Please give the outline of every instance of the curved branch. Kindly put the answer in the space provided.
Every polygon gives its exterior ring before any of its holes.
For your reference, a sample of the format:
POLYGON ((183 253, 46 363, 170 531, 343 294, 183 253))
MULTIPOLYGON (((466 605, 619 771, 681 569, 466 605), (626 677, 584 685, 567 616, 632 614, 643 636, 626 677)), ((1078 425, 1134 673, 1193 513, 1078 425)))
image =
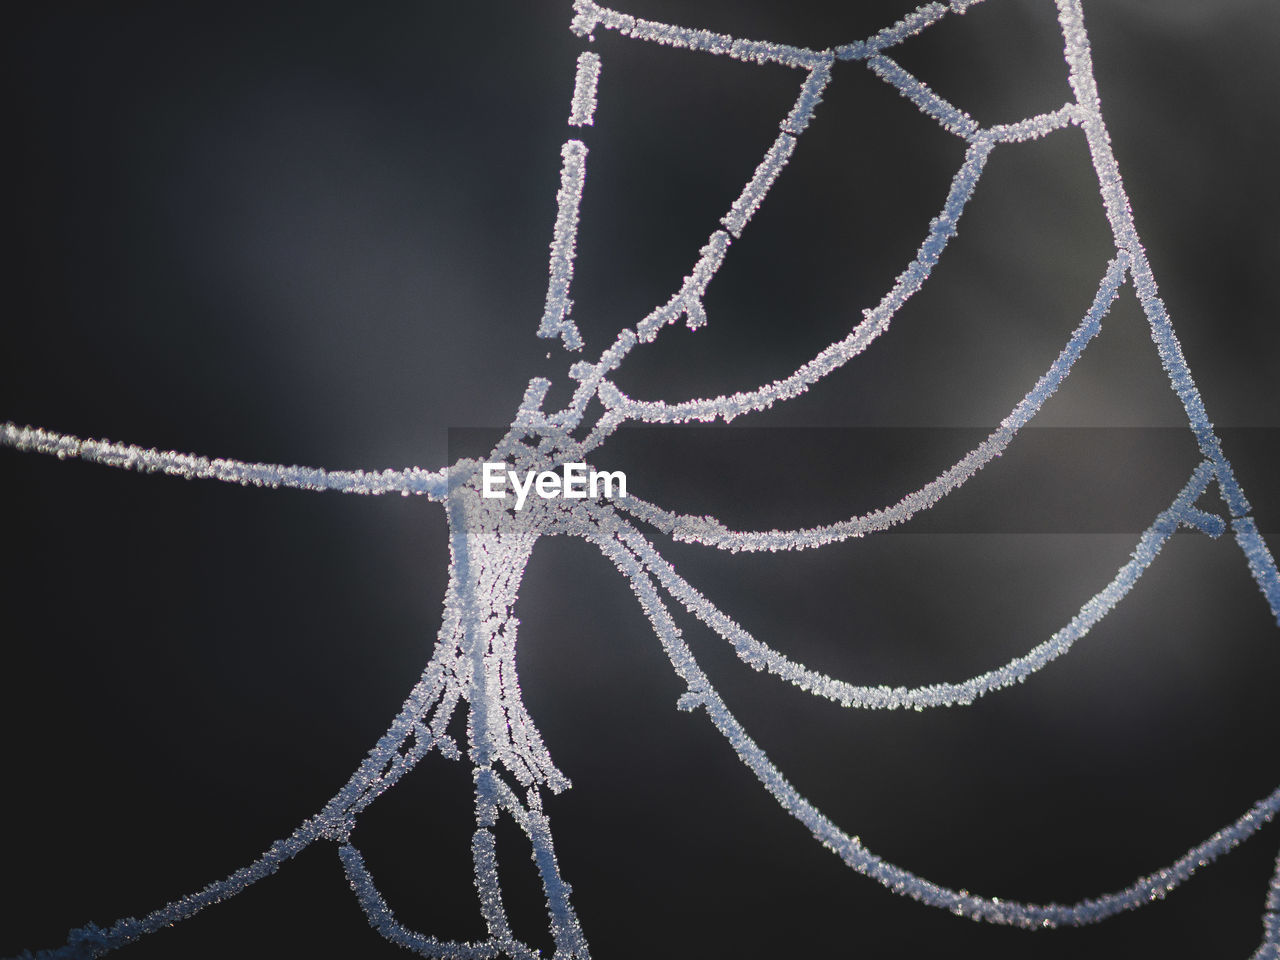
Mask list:
POLYGON ((100 957, 152 933, 190 918, 207 907, 239 894, 250 885, 276 872, 283 863, 293 858, 313 842, 327 835, 327 825, 323 817, 314 817, 304 822, 289 837, 276 841, 257 859, 226 877, 148 914, 141 918, 125 917, 105 931, 92 923, 70 932, 66 945, 40 954, 53 960, 82 960, 87 957, 100 957))
POLYGON ((935 505, 939 500, 971 479, 980 469, 1002 454, 1019 430, 1031 420, 1064 381, 1088 344, 1100 331, 1101 324, 1124 281, 1127 261, 1122 255, 1110 261, 1091 306, 1052 365, 989 437, 937 478, 901 499, 897 504, 829 525, 786 531, 731 531, 712 516, 694 517, 665 510, 632 496, 619 504, 622 508, 680 541, 701 544, 735 552, 746 552, 808 549, 888 529, 935 505))
MULTIPOLYGON (((832 59, 857 60, 873 57, 928 28, 951 12, 961 12, 982 0, 953 0, 949 6, 934 2, 926 4, 868 38, 824 51, 739 40, 723 34, 642 20, 599 5, 592 0, 575 0, 575 15, 571 29, 580 36, 589 36, 598 24, 636 39, 755 62, 777 62, 809 71, 799 97, 781 128, 785 134, 797 135, 805 129, 823 89, 829 81, 832 59)), ((706 321, 700 293, 717 267, 717 257, 723 258, 723 248, 714 232, 694 271, 668 303, 652 311, 634 330, 623 328, 613 345, 594 364, 579 362, 569 373, 579 384, 567 408, 545 418, 549 424, 576 428, 589 400, 595 395, 602 380, 639 341, 651 340, 657 329, 686 315, 692 329, 706 321)), ((590 449, 602 442, 624 418, 609 414, 592 431, 585 449, 590 449)), ((994 135, 987 138, 987 149, 1004 138, 994 135)), ((1036 135, 1049 133, 1050 119, 1036 135)))
POLYGON ((1196 525, 1202 522, 1192 507, 1215 474, 1213 464, 1203 461, 1173 502, 1141 536, 1130 557, 1107 586, 1085 602, 1067 625, 1023 655, 1001 666, 958 683, 939 683, 913 687, 864 686, 835 679, 793 660, 754 637, 724 613, 685 580, 632 525, 620 521, 616 533, 673 598, 734 647, 737 656, 753 668, 766 670, 810 693, 834 701, 842 706, 868 709, 929 708, 971 704, 980 697, 1022 681, 1071 649, 1075 642, 1089 633, 1134 587, 1180 524, 1196 525))
POLYGON ((858 838, 843 831, 800 794, 749 735, 725 705, 694 658, 639 558, 612 534, 603 532, 591 538, 628 580, 675 671, 690 689, 680 702, 687 710, 701 704, 712 722, 744 764, 788 813, 807 827, 816 840, 838 855, 847 865, 895 893, 972 919, 1029 929, 1088 925, 1164 897, 1201 868, 1245 840, 1280 812, 1280 787, 1253 805, 1248 811, 1163 869, 1141 877, 1122 890, 1070 904, 1039 904, 985 897, 942 886, 887 861, 869 850, 858 838))
MULTIPOLYGON (((359 850, 348 842, 339 846, 339 855, 348 881, 371 926, 387 940, 422 956, 436 960, 493 960, 517 944, 501 944, 492 937, 479 943, 451 941, 442 941, 406 927, 399 921, 376 886, 359 850)), ((531 958, 536 955, 526 946, 523 951, 513 952, 516 957, 531 958)))
POLYGON ((895 313, 923 284, 956 231, 957 222, 972 195, 995 141, 987 139, 970 143, 964 161, 953 178, 943 210, 930 224, 930 228, 915 257, 874 309, 864 311, 864 318, 845 338, 830 345, 786 378, 750 391, 673 403, 637 400, 627 397, 610 380, 602 379, 597 392, 605 408, 620 409, 629 419, 668 423, 722 419, 727 422, 742 414, 766 409, 776 403, 796 396, 861 353, 888 328, 895 313))

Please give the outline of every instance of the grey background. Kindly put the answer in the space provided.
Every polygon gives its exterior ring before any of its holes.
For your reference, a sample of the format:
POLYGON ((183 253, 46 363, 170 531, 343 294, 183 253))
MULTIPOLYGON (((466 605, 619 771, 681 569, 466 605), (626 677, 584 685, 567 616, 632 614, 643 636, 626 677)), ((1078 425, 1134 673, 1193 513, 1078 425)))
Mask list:
MULTIPOLYGON (((448 428, 505 424, 532 375, 564 380, 564 352, 536 337, 577 40, 565 5, 311 4, 43 4, 15 16, 6 33, 12 238, 0 417, 68 432, 252 460, 344 467, 444 463, 448 428)), ((447 562, 442 511, 422 502, 267 492, 136 476, 2 451, 7 517, 4 579, 7 862, 0 953, 61 943, 67 927, 142 913, 239 866, 316 811, 381 733, 426 659, 437 628, 447 562)), ((1131 598, 1070 655, 1024 685, 967 709, 908 715, 847 713, 749 671, 687 617, 688 640, 745 724, 800 789, 878 852, 937 881, 1011 899, 1071 900, 1117 888, 1175 858, 1274 788, 1276 631, 1231 542, 1179 535, 1131 598)), ((1254 947, 1277 840, 1273 826, 1165 902, 1090 930, 1035 934, 985 927, 898 899, 844 868, 767 797, 703 719, 672 710, 679 688, 623 581, 585 543, 541 543, 522 588, 520 666, 527 703, 574 789, 549 803, 562 866, 596 956, 924 955, 939 948, 974 956, 1245 955, 1254 947)), ((1085 3, 1105 115, 1162 292, 1215 423, 1278 428, 1274 307, 1277 12, 1258 3, 1085 3)), ((618 382, 635 396, 677 399, 751 386, 785 374, 854 324, 914 252, 963 151, 863 68, 845 64, 783 177, 711 288, 706 330, 672 330, 629 360, 618 382)), ((1091 299, 1110 247, 1081 136, 1063 132, 1042 143, 998 150, 936 275, 862 360, 754 423, 774 427, 985 427, 1002 418, 1054 357, 1091 299)), ((1134 535, 905 534, 794 556, 734 557, 682 545, 663 548, 692 581, 746 626, 807 663, 860 682, 917 683, 968 676, 1023 652, 1058 628, 1126 559, 1134 535)), ((601 106, 592 131, 575 300, 590 350, 666 298, 759 159, 794 96, 797 74, 642 45, 600 32, 601 106)), ((465 768, 434 758, 371 809, 355 836, 401 918, 439 937, 482 936, 469 878, 470 785, 465 768)), ((135 956, 396 955, 365 925, 330 849, 319 846, 240 897, 129 950, 135 956)), ((900 61, 985 123, 1056 107, 1068 96, 1051 3, 991 0, 902 47, 900 61)), ((1038 426, 1177 426, 1182 420, 1128 292, 1038 426)), ((908 5, 651 4, 632 13, 818 47, 868 35, 908 5)), ((758 516, 793 503, 833 519, 853 512, 820 463, 799 462, 793 499, 710 470, 673 494, 691 509, 758 516)), ((1079 485, 1084 502, 1180 487, 1196 458, 1187 450, 1122 472, 1093 457, 1071 475, 1001 483, 1027 494, 1079 485)), ((546 943, 528 850, 513 827, 498 837, 513 924, 536 946, 546 943)), ((1265 458, 1227 449, 1255 501, 1277 500, 1265 458)), ((871 461, 850 483, 854 503, 884 471, 871 461)), ((672 464, 628 466, 636 490, 672 464)))

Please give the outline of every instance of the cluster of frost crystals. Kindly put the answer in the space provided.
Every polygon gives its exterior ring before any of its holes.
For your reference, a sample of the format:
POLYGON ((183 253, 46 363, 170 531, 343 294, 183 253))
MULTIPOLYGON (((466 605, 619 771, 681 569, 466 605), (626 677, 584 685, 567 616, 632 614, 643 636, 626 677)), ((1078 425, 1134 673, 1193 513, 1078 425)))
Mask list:
POLYGON ((375 472, 331 470, 308 467, 253 463, 152 449, 105 440, 83 439, 38 428, 0 422, 0 446, 55 456, 60 460, 71 458, 146 473, 156 472, 191 479, 214 479, 241 485, 276 488, 282 487, 374 495, 397 493, 404 495, 424 495, 433 500, 442 500, 445 490, 445 471, 429 472, 416 468, 375 472))
POLYGON ((568 122, 574 126, 590 126, 594 124, 594 114, 597 104, 597 90, 601 69, 601 59, 598 54, 587 51, 579 55, 575 77, 575 85, 571 103, 571 112, 568 122))
POLYGON ((774 63, 786 66, 813 68, 822 57, 822 53, 786 44, 745 40, 707 30, 689 28, 643 19, 602 6, 590 0, 574 0, 575 15, 571 24, 572 31, 579 36, 591 36, 598 25, 630 38, 693 51, 727 56, 736 59, 759 64, 774 63))
POLYGON ((622 508, 678 540, 704 544, 735 552, 750 552, 806 549, 882 531, 905 522, 969 480, 983 467, 1002 454, 1023 426, 1029 422, 1066 378, 1077 359, 1101 329, 1101 323, 1119 291, 1124 275, 1124 259, 1118 258, 1109 265, 1090 308, 1053 364, 988 438, 935 479, 907 495, 892 506, 824 526, 800 530, 745 532, 731 531, 712 516, 691 517, 664 510, 634 496, 622 508))
MULTIPOLYGON (((639 342, 651 342, 662 328, 684 316, 690 329, 696 329, 706 323, 707 317, 702 300, 707 286, 722 264, 731 240, 727 232, 720 230, 714 233, 700 251, 700 256, 691 273, 685 277, 680 288, 665 305, 656 308, 637 324, 635 334, 639 342)), ((604 389, 610 390, 611 384, 604 389)))
POLYGON ((816 63, 809 70, 798 98, 791 111, 780 125, 783 131, 793 136, 799 136, 807 127, 822 97, 823 92, 831 78, 831 67, 835 57, 828 52, 822 54, 816 63))
MULTIPOLYGON (((978 0, 929 3, 868 38, 827 50, 811 50, 645 20, 583 0, 575 0, 571 30, 588 38, 597 27, 672 48, 794 68, 804 74, 797 97, 751 177, 670 298, 617 336, 595 361, 578 360, 567 371, 576 387, 563 410, 543 410, 552 382, 531 380, 508 432, 486 458, 522 472, 586 460, 626 420, 673 423, 733 419, 799 395, 867 350, 929 276, 946 250, 993 150, 1078 127, 1087 142, 1116 248, 1086 311, 1059 354, 998 427, 982 443, 925 485, 880 510, 807 530, 731 531, 713 517, 680 515, 635 497, 617 503, 532 499, 521 514, 480 495, 479 461, 460 461, 441 471, 334 471, 220 460, 68 436, 11 424, 0 425, 0 445, 139 471, 254 485, 371 494, 419 494, 445 505, 449 528, 449 576, 440 631, 425 669, 386 732, 344 786, 311 818, 231 875, 138 918, 74 929, 64 946, 39 957, 98 957, 239 893, 316 842, 333 842, 352 891, 377 933, 418 956, 457 960, 538 956, 515 932, 505 910, 494 827, 505 815, 522 830, 541 880, 555 960, 587 958, 588 946, 559 867, 544 798, 569 788, 524 703, 517 668, 517 593, 534 545, 545 536, 573 536, 592 544, 624 576, 684 689, 675 706, 703 713, 780 807, 851 868, 900 894, 966 918, 1030 929, 1093 923, 1160 898, 1259 829, 1280 811, 1280 788, 1165 868, 1116 891, 1066 905, 1029 903, 946 888, 881 858, 802 797, 732 714, 684 641, 667 605, 676 602, 727 642, 745 663, 846 708, 883 709, 961 706, 1019 683, 1067 652, 1126 597, 1179 527, 1218 537, 1230 529, 1263 596, 1280 624, 1280 576, 1207 415, 1176 338, 1133 221, 1099 106, 1079 0, 1056 0, 1074 101, 1013 123, 985 127, 892 61, 886 51, 949 15, 963 13, 978 0), (1140 537, 1125 565, 1061 629, 1020 656, 969 679, 904 688, 835 679, 792 660, 750 633, 686 580, 632 521, 640 521, 675 539, 735 552, 809 549, 885 530, 934 505, 1002 453, 1068 377, 1126 283, 1131 283, 1151 326, 1151 335, 1204 458, 1181 491, 1140 537), (676 402, 630 399, 609 378, 631 352, 683 317, 692 330, 706 324, 705 292, 815 120, 836 59, 859 62, 966 146, 965 158, 914 257, 849 332, 786 377, 735 394, 676 402), (450 941, 407 928, 395 915, 350 835, 362 813, 432 751, 471 767, 474 796, 472 880, 488 935, 475 942, 450 941), (1213 486, 1221 497, 1226 519, 1196 504, 1213 486), (455 742, 446 731, 456 713, 466 711, 466 743, 455 742), (605 411, 582 435, 579 429, 594 398, 605 411)), ((565 143, 544 313, 537 334, 583 349, 569 299, 588 147, 581 139, 565 143)), ((586 51, 578 59, 568 124, 581 129, 593 125, 602 60, 586 51)), ((1254 960, 1277 960, 1280 953, 1280 857, 1263 915, 1263 939, 1254 960)))
POLYGON ((577 327, 569 317, 572 303, 568 295, 573 274, 579 211, 585 179, 587 148, 581 140, 568 140, 561 149, 563 162, 560 188, 557 194, 557 214, 551 246, 548 289, 543 317, 537 332, 540 337, 552 338, 560 337, 567 350, 578 350, 582 348, 582 339, 577 327))
MULTIPOLYGON (((722 700, 688 648, 654 581, 655 565, 651 554, 635 548, 636 541, 615 513, 599 511, 589 536, 629 581, 676 674, 687 687, 676 705, 684 710, 702 709, 740 759, 786 812, 802 823, 821 844, 839 856, 848 866, 900 894, 972 919, 1030 929, 1091 924, 1165 896, 1197 871, 1256 832, 1280 810, 1280 787, 1257 803, 1236 820, 1163 869, 1141 878, 1122 890, 1070 904, 1034 904, 949 889, 892 864, 872 852, 858 838, 841 829, 800 794, 749 735, 722 700)), ((1201 481, 1206 482, 1210 471, 1202 466, 1169 513, 1171 522, 1201 481)))
POLYGON ((1253 955, 1252 960, 1277 960, 1280 956, 1280 854, 1277 854, 1275 870, 1268 889, 1263 920, 1263 938, 1258 949, 1253 955))
POLYGON ((781 132, 775 141, 738 198, 734 202, 729 213, 721 220, 726 229, 735 237, 739 237, 747 222, 755 213, 795 149, 796 141, 794 136, 787 132, 781 132))
POLYGON ((755 669, 766 670, 811 693, 834 701, 843 706, 868 709, 925 708, 968 704, 986 694, 1020 682, 1067 651, 1113 609, 1129 593, 1179 526, 1199 529, 1216 538, 1226 527, 1220 518, 1193 507, 1214 476, 1212 463, 1202 463, 1168 509, 1162 512, 1140 538, 1129 559, 1105 588, 1085 602, 1069 623, 1044 642, 1002 666, 958 683, 944 682, 915 687, 864 686, 836 680, 793 661, 751 635, 684 580, 632 526, 619 527, 618 537, 640 558, 666 591, 713 631, 731 643, 740 658, 755 669))
POLYGON ((866 59, 868 67, 878 76, 895 87, 923 113, 938 123, 948 132, 967 139, 972 137, 981 129, 977 122, 965 112, 951 104, 887 56, 876 54, 866 59))

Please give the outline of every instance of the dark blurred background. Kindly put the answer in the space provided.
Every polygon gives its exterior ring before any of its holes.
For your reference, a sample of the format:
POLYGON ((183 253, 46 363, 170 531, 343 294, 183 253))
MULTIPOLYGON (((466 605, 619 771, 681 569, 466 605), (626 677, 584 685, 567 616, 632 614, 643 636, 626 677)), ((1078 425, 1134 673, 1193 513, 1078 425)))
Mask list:
MULTIPOLYGON (((577 52, 568 4, 312 3, 45 3, 12 14, 4 34, 12 224, 0 418, 77 434, 235 458, 339 467, 442 466, 450 428, 506 424, 531 376, 552 376, 562 398, 568 359, 556 342, 537 340, 563 139, 581 136, 590 148, 574 300, 590 355, 670 295, 773 138, 801 75, 596 34, 604 66, 595 128, 565 128, 577 52)), ((68 927, 142 914, 237 868, 319 809, 382 733, 431 652, 448 567, 443 511, 418 499, 367 499, 189 483, 0 450, 7 513, 3 574, 6 863, 0 954, 62 943, 68 927)), ((1178 534, 1127 601, 1059 663, 974 707, 908 714, 843 711, 748 669, 691 617, 677 617, 728 703, 802 793, 878 853, 937 882, 1010 899, 1071 901, 1112 890, 1172 861, 1275 788, 1277 632, 1233 542, 1178 534)), ((521 680, 528 706, 574 789, 548 802, 561 865, 596 957, 813 956, 1244 956, 1255 947, 1278 838, 1274 825, 1164 901, 1090 929, 1031 934, 976 924, 899 898, 845 868, 769 798, 703 717, 673 710, 680 688, 625 583, 588 544, 553 538, 537 546, 519 599, 521 680)), ((800 398, 701 440, 621 440, 599 462, 626 466, 633 491, 673 506, 761 524, 838 519, 890 501, 951 464, 973 434, 1000 421, 1055 357, 1090 302, 1112 249, 1082 135, 1071 130, 1030 145, 999 147, 935 275, 866 355, 800 398), (902 465, 868 440, 887 427, 902 465)), ((1012 450, 982 476, 1029 520, 1010 529, 956 518, 800 555, 737 556, 656 540, 687 577, 742 624, 792 656, 853 682, 907 684, 967 678, 1041 643, 1107 582, 1198 460, 1189 436, 1142 430, 1152 447, 1070 433, 1080 452, 1053 463, 1012 450)), ((1274 287, 1280 12, 1271 2, 1085 2, 1104 111, 1150 259, 1213 420, 1229 429, 1227 451, 1264 519, 1276 517, 1277 331, 1274 287)), ((633 396, 674 400, 747 388, 785 375, 854 325, 914 253, 964 151, 863 67, 843 63, 785 173, 710 288, 706 329, 673 328, 628 359, 617 380, 633 396)), ((400 918, 437 937, 483 937, 471 882, 469 769, 433 756, 367 812, 354 837, 400 918)), ((399 956, 366 925, 330 847, 321 843, 241 896, 126 951, 136 957, 399 956)), ((1069 97, 1052 3, 991 0, 903 45, 897 59, 985 124, 1055 108, 1069 97)), ((1177 427, 1185 423, 1127 288, 1037 427, 1177 427)), ((908 3, 630 2, 628 13, 820 48, 866 36, 910 10, 908 3)), ((516 934, 549 949, 535 874, 522 836, 506 822, 497 841, 516 934)))

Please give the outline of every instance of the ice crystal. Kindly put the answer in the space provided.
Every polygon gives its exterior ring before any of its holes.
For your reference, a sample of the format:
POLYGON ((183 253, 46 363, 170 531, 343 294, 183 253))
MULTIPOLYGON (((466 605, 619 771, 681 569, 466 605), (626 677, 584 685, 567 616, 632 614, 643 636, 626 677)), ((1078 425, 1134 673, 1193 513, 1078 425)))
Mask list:
MULTIPOLYGON (((489 455, 525 471, 587 457, 625 422, 672 423, 734 419, 798 396, 868 349, 927 280, 953 237, 993 151, 1079 127, 1090 153, 1115 247, 1091 305, 1057 358, 988 438, 931 482, 880 510, 812 529, 733 531, 714 517, 682 515, 639 499, 613 504, 532 498, 517 518, 480 495, 479 460, 461 460, 440 471, 335 471, 211 459, 3 424, 0 442, 13 448, 129 469, 260 486, 424 496, 443 505, 449 523, 449 581, 440 633, 428 665, 386 732, 342 788, 314 815, 239 871, 136 919, 72 930, 66 945, 41 956, 100 956, 234 896, 318 841, 334 841, 352 891, 374 931, 425 958, 534 957, 537 952, 514 934, 505 912, 495 852, 495 824, 508 816, 527 838, 545 896, 549 931, 559 960, 589 955, 586 940, 556 858, 552 827, 542 797, 568 789, 523 701, 516 668, 518 622, 513 612, 524 569, 539 538, 560 534, 592 544, 626 579, 682 685, 678 708, 702 712, 778 804, 848 866, 901 895, 972 919, 1026 928, 1089 924, 1162 898, 1202 867, 1250 836, 1280 811, 1280 788, 1168 865, 1116 891, 1063 905, 1020 902, 947 888, 883 859, 803 797, 738 721, 684 640, 669 607, 673 601, 704 623, 746 663, 849 709, 919 709, 964 705, 1023 681, 1061 657, 1129 594, 1179 526, 1217 537, 1230 527, 1262 595, 1280 622, 1280 577, 1187 367, 1135 225, 1103 119, 1079 0, 1056 0, 1073 100, 1055 111, 985 128, 889 57, 895 44, 978 2, 931 3, 868 38, 822 51, 644 20, 585 0, 575 0, 571 30, 582 38, 601 28, 644 42, 801 71, 800 91, 773 141, 672 298, 621 333, 596 358, 572 365, 576 389, 563 410, 543 410, 550 382, 533 380, 506 436, 489 455), (1121 288, 1131 284, 1150 325, 1153 340, 1203 458, 1175 499, 1141 535, 1127 564, 1058 631, 1004 664, 966 680, 909 687, 850 683, 798 663, 751 634, 682 577, 633 521, 640 521, 681 541, 734 552, 812 549, 885 530, 940 502, 1003 452, 1060 386, 1100 329, 1121 288), (738 393, 672 403, 627 397, 611 376, 634 348, 651 342, 682 316, 695 329, 706 323, 705 291, 815 123, 836 60, 859 61, 965 147, 965 157, 915 256, 853 330, 784 378, 738 393), (473 873, 487 936, 476 942, 445 941, 408 928, 396 918, 350 834, 360 815, 432 750, 470 765, 474 788, 473 873), (466 711, 466 744, 456 743, 445 730, 457 711, 466 711), (1219 492, 1226 518, 1196 505, 1211 488, 1219 492), (585 422, 593 398, 604 408, 596 423, 585 422)), ((565 141, 544 311, 537 333, 575 352, 586 348, 570 299, 588 149, 580 139, 565 141)), ((578 59, 568 124, 593 125, 602 58, 585 51, 578 59)), ((1280 860, 1265 901, 1260 957, 1276 957, 1279 939, 1280 860)))

